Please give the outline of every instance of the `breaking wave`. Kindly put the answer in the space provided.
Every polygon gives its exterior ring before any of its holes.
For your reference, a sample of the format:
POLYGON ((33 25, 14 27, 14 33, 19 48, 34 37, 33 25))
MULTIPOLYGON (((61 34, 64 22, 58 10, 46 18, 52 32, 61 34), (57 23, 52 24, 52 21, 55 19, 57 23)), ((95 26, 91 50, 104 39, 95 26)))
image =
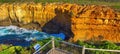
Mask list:
MULTIPOLYGON (((48 38, 52 36, 53 35, 54 35, 56 34, 49 34, 42 32, 40 32, 36 30, 28 30, 24 28, 20 28, 16 26, 11 26, 13 25, 10 26, 6 26, 2 27, 1 25, 0 30, 0 44, 4 43, 2 44, 8 44, 19 45, 26 46, 30 45, 30 41, 35 40, 40 40, 48 38)), ((62 35, 63 35, 62 37, 58 36, 59 37, 63 39, 64 39, 64 36, 62 33, 59 34, 62 35)), ((54 36, 56 37, 58 37, 56 36, 54 36)))

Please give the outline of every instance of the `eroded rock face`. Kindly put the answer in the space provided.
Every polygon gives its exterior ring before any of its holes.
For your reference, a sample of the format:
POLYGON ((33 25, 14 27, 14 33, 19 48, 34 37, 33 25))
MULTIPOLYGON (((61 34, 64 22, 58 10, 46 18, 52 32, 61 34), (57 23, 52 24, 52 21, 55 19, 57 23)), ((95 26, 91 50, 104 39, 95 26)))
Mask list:
POLYGON ((120 30, 119 25, 120 27, 120 13, 115 11, 109 7, 105 6, 93 5, 84 5, 70 4, 64 3, 66 4, 60 4, 52 3, 43 5, 40 3, 21 3, 23 4, 19 3, 9 4, 5 3, 0 5, 0 26, 15 25, 21 27, 23 27, 29 29, 36 29, 40 31, 43 31, 49 33, 58 33, 62 32, 65 33, 68 39, 71 38, 75 41, 80 40, 88 40, 92 39, 97 40, 108 40, 114 42, 119 42, 120 38, 120 33, 119 35, 120 30))

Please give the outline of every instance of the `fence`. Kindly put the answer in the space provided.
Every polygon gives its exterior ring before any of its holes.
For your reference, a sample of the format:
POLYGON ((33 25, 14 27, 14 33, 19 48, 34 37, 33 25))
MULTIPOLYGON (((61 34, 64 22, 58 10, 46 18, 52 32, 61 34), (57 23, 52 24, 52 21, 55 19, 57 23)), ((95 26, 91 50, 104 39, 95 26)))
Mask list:
POLYGON ((37 54, 39 52, 40 54, 46 54, 51 48, 54 48, 54 40, 53 39, 48 42, 44 45, 42 47, 33 53, 33 54, 37 54), (51 47, 53 45, 53 47, 51 47), (50 44, 50 43, 52 43, 50 44), (53 44, 51 45, 51 44, 53 44))
POLYGON ((82 48, 82 54, 116 54, 120 54, 120 50, 114 50, 104 49, 100 49, 90 48, 86 48, 84 45, 82 48), (86 53, 86 51, 87 51, 87 52, 86 53), (90 52, 91 52, 92 53, 90 53, 90 52))
MULTIPOLYGON (((34 53, 32 54, 36 54, 36 52, 39 52, 43 49, 48 45, 51 43, 53 45, 49 45, 52 47, 50 48, 46 48, 50 50, 45 51, 44 49, 45 52, 43 53, 43 50, 41 54, 45 54, 47 54, 45 53, 50 54, 51 50, 53 52, 54 50, 58 50, 62 52, 66 52, 66 54, 120 54, 120 50, 116 50, 102 49, 88 48, 84 46, 81 46, 73 44, 68 42, 62 41, 57 40, 58 44, 57 47, 54 39, 53 37, 52 40, 51 40, 43 46, 37 51, 34 53)), ((51 53, 53 54, 55 53, 51 53)))
POLYGON ((63 41, 59 41, 59 46, 55 47, 58 48, 59 48, 59 49, 71 52, 73 54, 80 54, 82 51, 82 46, 80 46, 70 43, 63 41))

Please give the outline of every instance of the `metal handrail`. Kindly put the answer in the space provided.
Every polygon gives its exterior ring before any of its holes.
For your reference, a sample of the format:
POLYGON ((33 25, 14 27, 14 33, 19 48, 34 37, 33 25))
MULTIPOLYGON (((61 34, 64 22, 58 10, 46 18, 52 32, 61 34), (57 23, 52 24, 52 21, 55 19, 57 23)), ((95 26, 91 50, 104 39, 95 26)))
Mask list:
POLYGON ((77 45, 67 42, 63 41, 58 41, 63 43, 66 44, 77 47, 84 48, 82 51, 84 52, 83 54, 85 54, 85 51, 86 50, 96 50, 103 51, 116 52, 120 52, 120 50, 113 50, 107 49, 103 49, 91 48, 86 48, 85 46, 81 46, 77 45))
POLYGON ((84 48, 87 50, 94 50, 105 51, 116 52, 120 52, 120 50, 113 50, 105 49, 101 49, 89 48, 84 48))
POLYGON ((58 41, 69 45, 71 45, 77 47, 83 48, 82 47, 84 46, 75 45, 75 44, 64 41, 58 41))
POLYGON ((48 42, 35 52, 32 54, 36 54, 38 52, 50 43, 53 41, 51 40, 48 42))
MULTIPOLYGON (((96 50, 103 51, 116 52, 120 52, 120 50, 116 50, 104 49, 91 48, 87 48, 84 46, 75 45, 75 44, 64 41, 62 41, 56 40, 59 42, 69 45, 82 48, 82 54, 85 54, 85 50, 96 50)), ((40 49, 33 53, 34 54, 35 54, 45 47, 47 45, 50 43, 53 43, 51 42, 55 40, 53 39, 51 40, 41 47, 40 49)), ((52 49, 48 51, 47 54, 51 51, 57 49, 55 48, 50 48, 52 49)), ((54 45, 53 44, 53 46, 54 46, 54 45)))

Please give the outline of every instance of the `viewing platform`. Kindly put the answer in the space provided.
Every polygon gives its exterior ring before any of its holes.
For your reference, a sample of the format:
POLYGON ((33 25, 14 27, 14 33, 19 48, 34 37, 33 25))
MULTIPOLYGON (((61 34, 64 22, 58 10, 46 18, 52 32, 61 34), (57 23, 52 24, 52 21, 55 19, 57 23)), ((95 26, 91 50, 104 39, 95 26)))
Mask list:
POLYGON ((55 53, 60 54, 73 54, 73 53, 63 50, 56 48, 55 49, 51 49, 47 54, 57 54, 55 53))

